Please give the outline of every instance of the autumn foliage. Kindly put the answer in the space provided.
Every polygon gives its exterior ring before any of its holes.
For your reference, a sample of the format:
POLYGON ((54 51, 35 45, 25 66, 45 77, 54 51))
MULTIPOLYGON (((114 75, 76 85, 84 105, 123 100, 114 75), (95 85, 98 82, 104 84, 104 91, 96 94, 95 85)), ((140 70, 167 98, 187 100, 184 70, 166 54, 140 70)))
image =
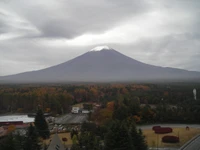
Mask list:
POLYGON ((138 115, 134 115, 133 118, 136 123, 138 123, 142 120, 141 119, 138 115))
MULTIPOLYGON (((51 112, 53 115, 69 113, 71 110, 72 105, 80 103, 95 103, 100 106, 102 110, 98 110, 97 112, 101 112, 107 119, 114 112, 114 104, 117 100, 120 106, 115 113, 120 115, 120 112, 123 108, 124 112, 121 116, 134 117, 135 121, 140 124, 147 123, 158 123, 162 122, 179 123, 199 123, 200 121, 199 117, 200 113, 200 105, 199 101, 193 101, 193 97, 191 91, 191 86, 187 86, 158 84, 145 84, 123 83, 102 83, 97 84, 91 83, 79 84, 45 84, 41 85, 37 84, 15 85, 0 85, 0 113, 27 113, 36 112, 36 109, 39 105, 43 112, 51 112)), ((200 85, 195 88, 200 88, 200 85)))

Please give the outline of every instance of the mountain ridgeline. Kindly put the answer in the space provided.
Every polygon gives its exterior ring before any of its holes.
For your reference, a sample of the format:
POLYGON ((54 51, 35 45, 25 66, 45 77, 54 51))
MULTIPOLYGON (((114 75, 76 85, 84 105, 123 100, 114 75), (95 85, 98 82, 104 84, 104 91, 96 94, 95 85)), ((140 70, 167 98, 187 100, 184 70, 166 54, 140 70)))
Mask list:
POLYGON ((26 72, 13 75, 4 76, 0 77, 0 83, 52 83, 83 82, 131 82, 129 81, 135 82, 158 81, 164 82, 165 81, 194 81, 200 79, 200 72, 190 71, 179 69, 164 67, 155 66, 143 63, 122 54, 113 49, 106 47, 97 47, 88 52, 85 53, 73 59, 58 65, 53 66, 42 70, 26 72))

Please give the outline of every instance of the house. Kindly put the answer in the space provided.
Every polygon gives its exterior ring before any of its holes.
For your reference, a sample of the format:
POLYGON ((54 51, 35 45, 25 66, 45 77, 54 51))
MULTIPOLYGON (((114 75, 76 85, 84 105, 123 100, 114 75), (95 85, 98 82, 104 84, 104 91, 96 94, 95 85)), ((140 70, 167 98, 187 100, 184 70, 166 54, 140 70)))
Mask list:
POLYGON ((80 112, 80 108, 78 107, 72 107, 72 108, 71 112, 74 113, 79 113, 80 112))
POLYGON ((25 123, 22 121, 0 121, 0 126, 15 126, 15 128, 25 128, 29 127, 30 123, 25 123))

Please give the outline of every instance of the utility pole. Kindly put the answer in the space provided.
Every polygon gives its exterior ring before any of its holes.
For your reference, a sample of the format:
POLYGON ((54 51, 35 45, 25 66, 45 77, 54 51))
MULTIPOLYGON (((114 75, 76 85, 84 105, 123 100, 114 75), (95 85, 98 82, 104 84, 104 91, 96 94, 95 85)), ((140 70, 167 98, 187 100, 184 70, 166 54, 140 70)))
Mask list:
POLYGON ((158 150, 158 146, 159 136, 157 133, 157 150, 158 150))

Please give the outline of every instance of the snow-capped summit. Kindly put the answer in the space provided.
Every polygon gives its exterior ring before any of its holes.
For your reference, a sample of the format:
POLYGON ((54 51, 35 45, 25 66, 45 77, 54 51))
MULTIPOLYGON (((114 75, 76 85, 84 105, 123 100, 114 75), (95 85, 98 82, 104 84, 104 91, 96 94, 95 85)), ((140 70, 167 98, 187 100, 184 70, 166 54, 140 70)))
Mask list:
POLYGON ((107 46, 99 46, 92 49, 91 52, 87 52, 79 56, 60 64, 47 68, 41 70, 26 72, 18 74, 0 77, 0 84, 5 83, 75 83, 82 82, 80 83, 89 82, 147 82, 151 82, 155 81, 157 82, 161 81, 162 83, 170 81, 174 82, 179 82, 190 81, 195 82, 200 81, 200 72, 195 72, 172 68, 162 67, 155 66, 143 63, 127 56, 107 46))
POLYGON ((109 48, 108 46, 98 46, 94 48, 89 51, 95 51, 108 50, 112 49, 113 48, 109 48))

